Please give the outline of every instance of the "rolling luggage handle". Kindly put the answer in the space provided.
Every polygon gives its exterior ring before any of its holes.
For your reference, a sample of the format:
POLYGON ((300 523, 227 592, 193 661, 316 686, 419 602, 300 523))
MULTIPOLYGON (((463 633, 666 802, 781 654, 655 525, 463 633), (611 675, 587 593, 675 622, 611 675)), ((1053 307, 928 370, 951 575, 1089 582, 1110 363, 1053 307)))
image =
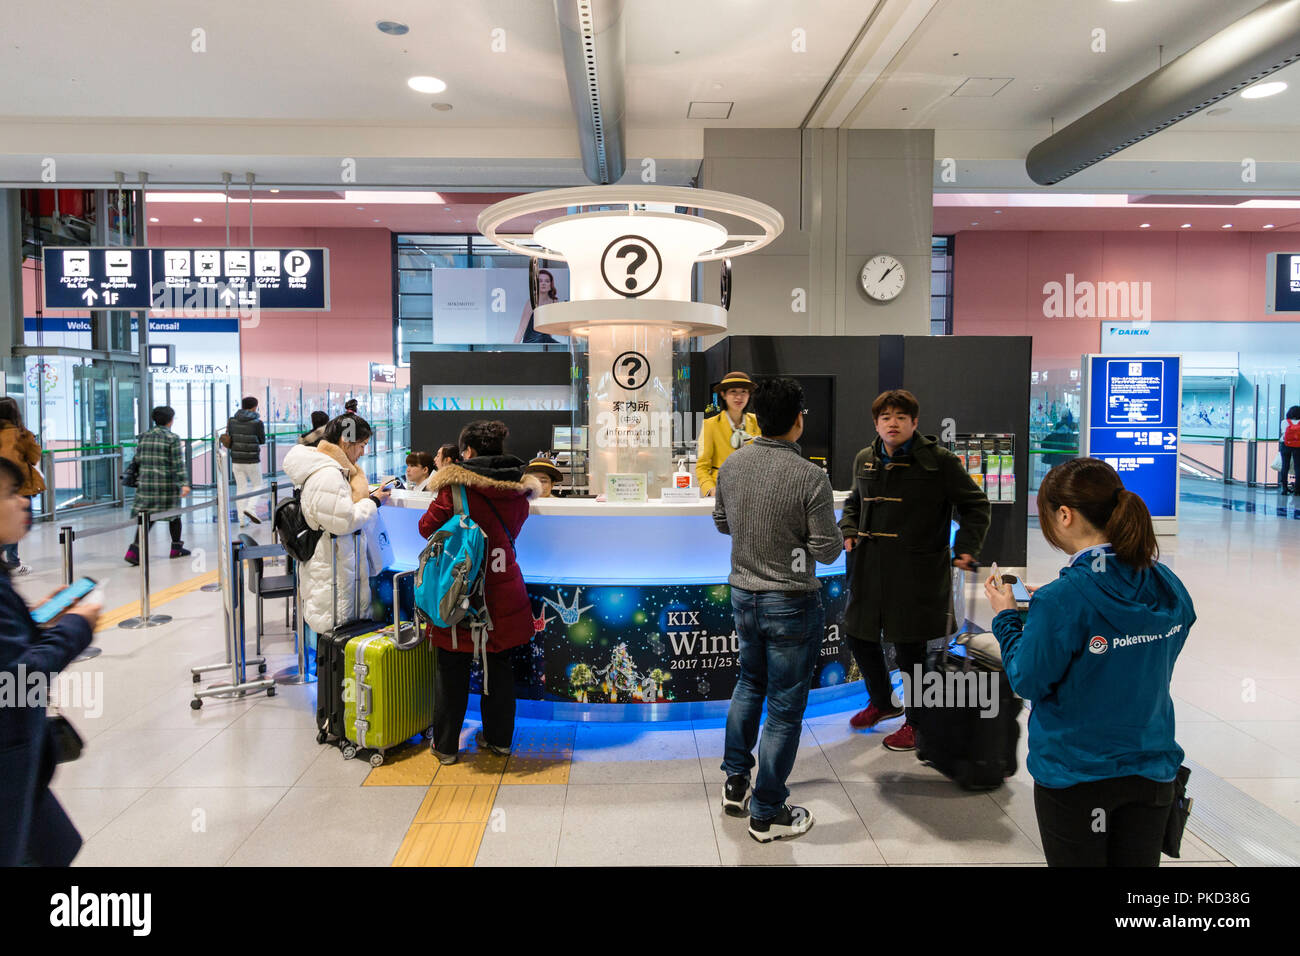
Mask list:
POLYGON ((401 615, 401 583, 403 578, 413 578, 416 573, 415 569, 396 574, 393 578, 393 642, 400 650, 409 650, 419 646, 423 638, 422 631, 416 620, 409 621, 412 637, 404 642, 401 615))

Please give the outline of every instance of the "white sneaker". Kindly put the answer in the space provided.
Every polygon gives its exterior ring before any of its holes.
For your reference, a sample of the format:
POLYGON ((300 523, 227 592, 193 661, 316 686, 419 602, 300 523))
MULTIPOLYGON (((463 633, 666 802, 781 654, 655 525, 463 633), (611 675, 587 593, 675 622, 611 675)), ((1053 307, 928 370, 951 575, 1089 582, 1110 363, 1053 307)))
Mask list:
POLYGON ((31 568, 24 564, 20 564, 12 569, 11 570, 11 574, 19 576, 26 575, 31 572, 31 568))

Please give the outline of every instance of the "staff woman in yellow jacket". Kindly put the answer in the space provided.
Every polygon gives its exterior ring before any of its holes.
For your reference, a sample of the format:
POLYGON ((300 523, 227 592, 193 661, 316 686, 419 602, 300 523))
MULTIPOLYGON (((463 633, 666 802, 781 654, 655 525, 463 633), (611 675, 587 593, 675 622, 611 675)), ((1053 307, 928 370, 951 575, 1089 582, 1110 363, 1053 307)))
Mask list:
POLYGON ((756 415, 744 412, 755 384, 744 372, 728 372, 713 390, 721 394, 724 404, 722 413, 704 422, 698 442, 696 473, 701 495, 714 496, 719 468, 730 454, 760 434, 756 415))

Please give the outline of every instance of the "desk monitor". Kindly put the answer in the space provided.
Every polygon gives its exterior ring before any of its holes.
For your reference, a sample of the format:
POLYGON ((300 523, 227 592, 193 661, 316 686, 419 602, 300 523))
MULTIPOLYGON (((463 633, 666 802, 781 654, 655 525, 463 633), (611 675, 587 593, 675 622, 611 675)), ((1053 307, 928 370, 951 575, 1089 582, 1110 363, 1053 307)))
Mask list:
POLYGON ((583 426, 576 427, 562 426, 553 426, 552 451, 585 451, 587 447, 587 428, 583 426))

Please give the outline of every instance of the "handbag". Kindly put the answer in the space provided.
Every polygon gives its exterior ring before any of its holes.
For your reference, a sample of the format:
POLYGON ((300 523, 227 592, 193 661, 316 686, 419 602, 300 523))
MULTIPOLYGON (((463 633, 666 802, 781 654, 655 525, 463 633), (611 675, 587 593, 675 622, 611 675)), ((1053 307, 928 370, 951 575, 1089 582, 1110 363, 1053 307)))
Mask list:
POLYGON ((1171 805, 1163 839, 1162 852, 1175 859, 1179 858, 1182 838, 1193 802, 1186 794, 1186 785, 1191 772, 1185 765, 1180 767, 1173 782, 1174 786, 1174 799, 1171 805))
POLYGON ((229 449, 232 445, 232 440, 228 432, 222 433, 219 440, 222 447, 229 449))
POLYGON ((84 741, 68 719, 57 711, 47 716, 46 725, 50 741, 52 754, 56 763, 67 763, 79 758, 84 748, 84 741))
POLYGON ((1282 469, 1282 459, 1281 452, 1279 449, 1275 454, 1269 465, 1270 469, 1279 473, 1282 469))
POLYGON ((139 472, 138 457, 133 457, 131 461, 123 472, 122 477, 122 485, 128 488, 137 488, 139 472))

